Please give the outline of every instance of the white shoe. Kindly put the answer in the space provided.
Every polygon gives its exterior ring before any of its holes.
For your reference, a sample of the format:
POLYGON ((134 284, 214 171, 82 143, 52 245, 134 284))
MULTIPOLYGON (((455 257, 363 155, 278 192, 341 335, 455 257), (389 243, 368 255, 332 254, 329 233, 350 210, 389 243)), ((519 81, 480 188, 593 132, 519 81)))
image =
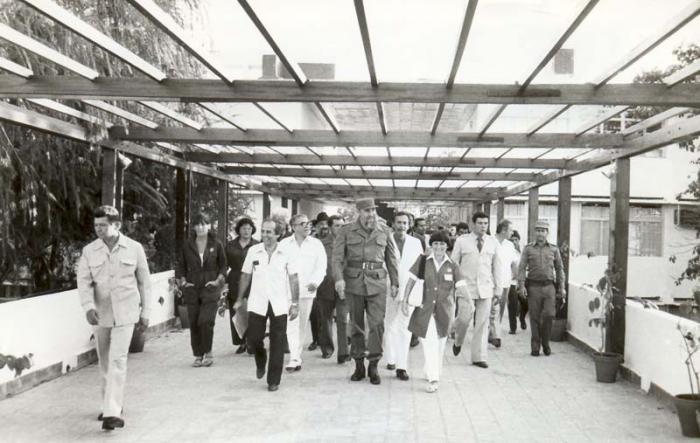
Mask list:
POLYGON ((437 381, 431 381, 427 384, 426 388, 426 392, 431 393, 433 393, 437 391, 438 390, 439 382, 437 381))

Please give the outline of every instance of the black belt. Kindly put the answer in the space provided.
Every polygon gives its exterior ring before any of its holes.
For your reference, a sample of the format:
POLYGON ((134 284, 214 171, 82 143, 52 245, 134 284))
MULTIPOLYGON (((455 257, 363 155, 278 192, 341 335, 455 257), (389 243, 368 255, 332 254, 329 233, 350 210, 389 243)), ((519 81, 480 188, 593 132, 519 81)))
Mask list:
POLYGON ((383 267, 384 263, 382 262, 366 261, 368 262, 356 261, 349 261, 345 264, 351 268, 357 268, 371 270, 379 269, 383 267))
POLYGON ((554 285, 554 281, 550 280, 539 280, 527 279, 526 282, 527 285, 539 286, 543 286, 554 285))

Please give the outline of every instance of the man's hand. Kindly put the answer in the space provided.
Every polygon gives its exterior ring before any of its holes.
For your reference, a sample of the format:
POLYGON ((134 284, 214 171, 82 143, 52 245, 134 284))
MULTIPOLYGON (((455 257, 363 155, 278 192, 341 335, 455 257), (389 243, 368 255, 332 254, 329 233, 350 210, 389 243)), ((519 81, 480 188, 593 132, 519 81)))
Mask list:
POLYGON ((404 316, 408 316, 409 314, 409 306, 408 299, 404 299, 401 303, 401 310, 404 316))
POLYGON ((141 333, 144 333, 147 329, 149 325, 149 320, 147 319, 148 318, 140 317, 139 321, 136 325, 136 330, 141 333))
POLYGON ((218 282, 217 280, 213 280, 208 282, 205 284, 205 287, 210 288, 218 286, 218 282))
POLYGON ((97 326, 99 321, 99 317, 97 312, 95 309, 91 309, 86 312, 86 318, 88 322, 90 325, 97 326))
POLYGON ((335 283, 335 289, 340 299, 343 300, 345 299, 345 284, 344 280, 340 280, 335 283))
POLYGON ((561 289, 561 291, 556 294, 556 298, 560 299, 564 299, 566 295, 566 291, 565 289, 561 289))
POLYGON ((314 283, 309 283, 307 286, 307 291, 311 293, 311 292, 315 292, 317 289, 317 285, 313 284, 314 283))
POLYGON ((233 311, 237 311, 238 310, 242 307, 242 300, 239 298, 234 304, 232 307, 233 311))
POLYGON ((289 311, 289 321, 292 321, 297 318, 297 317, 299 313, 299 309, 298 304, 294 303, 293 302, 290 306, 289 311))
POLYGON ((392 285, 391 288, 391 292, 390 290, 391 297, 395 299, 398 294, 399 290, 398 286, 392 285))
POLYGON ((470 298, 469 295, 468 291, 466 286, 460 286, 462 287, 457 287, 455 291, 456 292, 456 296, 459 297, 470 298))
POLYGON ((527 291, 524 285, 518 287, 518 292, 522 299, 523 298, 527 298, 527 291))

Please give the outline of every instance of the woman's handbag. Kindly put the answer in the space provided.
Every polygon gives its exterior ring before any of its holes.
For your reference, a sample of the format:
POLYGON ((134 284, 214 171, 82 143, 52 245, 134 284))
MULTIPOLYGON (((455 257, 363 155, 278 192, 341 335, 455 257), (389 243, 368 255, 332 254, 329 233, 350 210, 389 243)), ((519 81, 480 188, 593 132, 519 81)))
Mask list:
POLYGON ((418 276, 418 280, 414 281, 414 285, 408 297, 407 302, 410 306, 417 307, 421 306, 423 302, 423 292, 424 282, 426 255, 421 255, 420 259, 418 276))

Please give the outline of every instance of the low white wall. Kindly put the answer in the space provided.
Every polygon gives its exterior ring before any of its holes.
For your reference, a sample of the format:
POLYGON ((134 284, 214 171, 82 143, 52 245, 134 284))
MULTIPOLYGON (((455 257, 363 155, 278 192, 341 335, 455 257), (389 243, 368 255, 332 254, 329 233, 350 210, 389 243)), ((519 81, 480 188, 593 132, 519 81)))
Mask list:
POLYGON ((594 325, 589 327, 589 321, 593 318, 600 316, 600 310, 593 312, 590 311, 589 304, 598 294, 596 289, 574 283, 570 283, 568 297, 568 316, 567 327, 568 333, 580 341, 597 350, 601 348, 602 341, 600 327, 594 325))
MULTIPOLYGON (((73 369, 77 364, 77 356, 96 347, 94 341, 90 340, 93 333, 92 328, 86 321, 84 312, 80 303, 77 289, 58 293, 29 298, 0 304, 0 353, 13 355, 18 357, 30 353, 34 353, 34 365, 29 371, 25 371, 22 375, 62 362, 64 374, 68 365, 73 369)), ((168 285, 168 279, 174 275, 173 270, 151 275, 154 303, 149 325, 154 326, 174 317, 174 301, 168 285), (162 305, 157 301, 160 297, 164 298, 162 305)), ((0 383, 6 382, 14 378, 14 372, 6 368, 0 369, 0 383)))
MULTIPOLYGON (((626 311, 625 352, 623 365, 641 378, 641 388, 647 391, 652 383, 672 395, 691 392, 685 364, 684 342, 678 329, 679 324, 700 330, 698 323, 661 311, 649 308, 645 309, 639 302, 627 299, 626 311)), ((589 326, 589 320, 600 315, 599 310, 592 313, 589 308, 589 302, 598 295, 595 289, 573 283, 569 283, 568 334, 595 349, 599 349, 601 345, 600 329, 595 326, 589 326)), ((694 364, 700 369, 700 356, 695 355, 694 364)))
MULTIPOLYGON (((646 309, 638 302, 628 301, 626 308, 625 355, 624 365, 640 376, 642 389, 647 390, 652 382, 670 394, 690 393, 690 387, 685 364, 685 351, 684 340, 677 328, 679 324, 698 329, 698 323, 658 310, 646 309)), ((694 360, 695 367, 700 369, 700 358, 696 354, 694 360)))

